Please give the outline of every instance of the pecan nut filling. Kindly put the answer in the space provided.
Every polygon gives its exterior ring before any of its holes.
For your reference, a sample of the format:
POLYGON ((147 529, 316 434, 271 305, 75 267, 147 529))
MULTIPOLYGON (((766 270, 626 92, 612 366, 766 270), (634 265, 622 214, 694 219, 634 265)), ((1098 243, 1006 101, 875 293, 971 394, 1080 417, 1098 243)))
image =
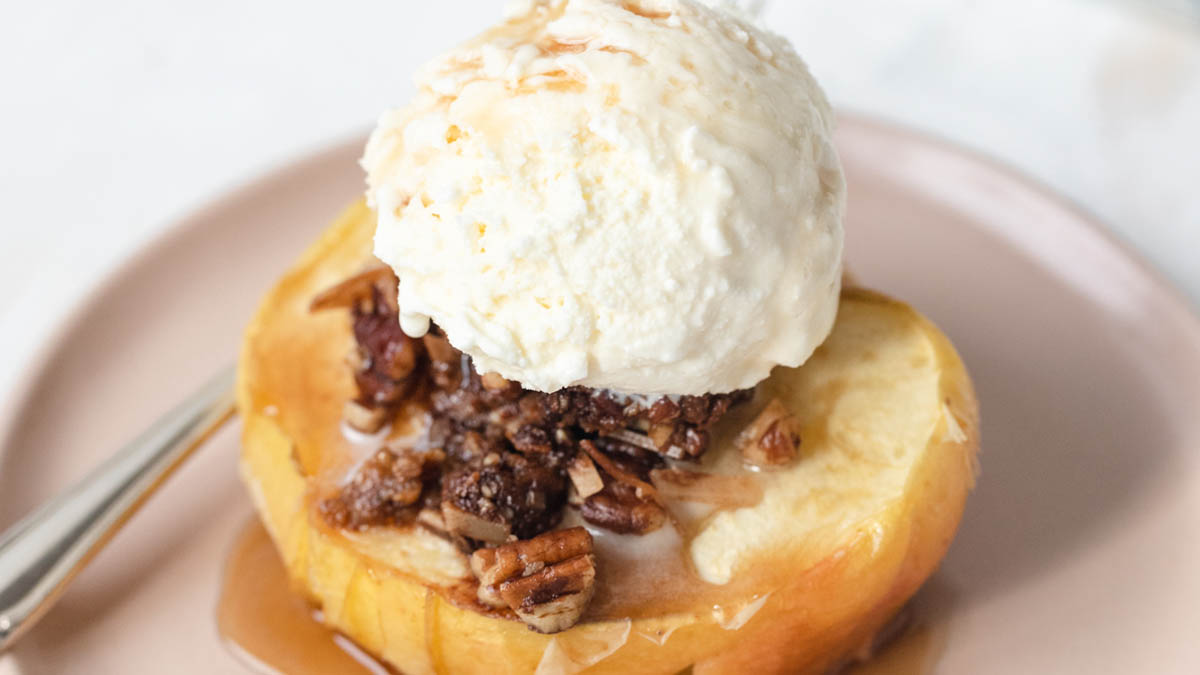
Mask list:
MULTIPOLYGON (((701 396, 663 397, 650 401, 577 386, 548 394, 528 390, 495 374, 478 374, 470 358, 454 348, 436 326, 422 339, 409 338, 400 328, 396 295, 397 280, 388 268, 373 268, 326 291, 311 304, 314 311, 337 309, 350 312, 356 347, 348 359, 359 394, 346 407, 345 423, 365 433, 381 431, 406 403, 419 402, 431 418, 420 450, 385 446, 362 464, 338 494, 319 503, 324 518, 338 528, 359 529, 416 522, 435 529, 468 552, 507 546, 544 535, 557 529, 566 508, 577 508, 587 523, 621 534, 647 534, 663 527, 669 517, 651 475, 667 467, 667 459, 697 462, 709 447, 709 429, 736 404, 750 399, 751 391, 701 396)), ((535 623, 525 609, 516 608, 516 614, 538 629, 570 627, 561 621, 535 623)))

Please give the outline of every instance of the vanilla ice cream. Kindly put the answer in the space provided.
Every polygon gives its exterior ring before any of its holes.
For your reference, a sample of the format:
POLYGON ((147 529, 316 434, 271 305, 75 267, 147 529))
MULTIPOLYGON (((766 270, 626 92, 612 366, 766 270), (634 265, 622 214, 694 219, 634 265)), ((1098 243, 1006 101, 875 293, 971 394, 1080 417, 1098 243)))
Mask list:
POLYGON ((365 151, 370 201, 377 211, 376 255, 397 271, 403 329, 413 337, 425 333, 432 319, 482 372, 493 372, 545 392, 576 384, 637 394, 716 394, 756 385, 777 365, 801 365, 829 334, 838 308, 846 186, 832 142, 832 115, 825 97, 789 43, 714 0, 542 0, 515 4, 503 24, 432 62, 417 76, 418 96, 409 106, 384 114, 365 151))

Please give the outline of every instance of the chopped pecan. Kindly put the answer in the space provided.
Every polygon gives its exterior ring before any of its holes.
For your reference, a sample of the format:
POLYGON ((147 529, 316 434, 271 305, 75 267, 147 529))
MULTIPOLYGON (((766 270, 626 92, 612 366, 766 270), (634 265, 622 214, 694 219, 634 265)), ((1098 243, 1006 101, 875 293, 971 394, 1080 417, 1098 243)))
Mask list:
POLYGON ((398 381, 403 380, 411 374, 415 368, 420 354, 421 343, 403 333, 398 321, 397 314, 389 308, 385 310, 377 309, 371 312, 355 310, 353 326, 357 343, 362 351, 364 367, 383 377, 398 381))
POLYGON ((625 532, 648 532, 661 526, 667 517, 650 478, 650 470, 663 467, 667 457, 695 460, 707 449, 709 427, 734 403, 748 398, 748 392, 650 399, 577 386, 551 393, 529 391, 497 374, 481 374, 436 324, 420 339, 409 338, 400 327, 396 277, 386 266, 377 266, 328 290, 313 300, 312 309, 344 308, 350 311, 356 347, 347 359, 359 391, 343 414, 349 426, 368 433, 377 432, 411 402, 428 410, 424 447, 438 448, 445 455, 434 473, 401 489, 402 477, 389 474, 372 477, 368 466, 359 482, 377 485, 380 492, 372 501, 351 481, 340 497, 346 508, 331 508, 330 522, 354 525, 413 520, 468 549, 532 537, 558 525, 564 504, 578 505, 588 520, 625 532))
POLYGON ((749 398, 749 392, 742 391, 731 394, 715 396, 684 396, 680 403, 684 420, 702 429, 708 428, 727 413, 733 403, 749 398))
POLYGON ((559 473, 513 452, 490 452, 450 471, 443 478, 443 511, 449 531, 471 539, 493 543, 502 542, 510 535, 520 538, 529 538, 547 530, 557 524, 566 498, 566 481, 559 473))
POLYGON ((560 418, 573 421, 575 425, 590 433, 609 433, 626 427, 628 423, 627 408, 606 393, 587 389, 575 388, 548 395, 552 410, 559 413, 560 418))
POLYGON ((649 420, 652 424, 661 424, 674 422, 678 419, 681 413, 681 408, 677 402, 668 397, 662 397, 651 406, 648 416, 649 420))
POLYGON ((773 399, 752 423, 738 436, 736 443, 747 462, 764 468, 784 466, 796 459, 801 442, 800 423, 796 418, 782 403, 779 399, 773 399))
POLYGON ((532 425, 522 425, 509 438, 515 449, 523 454, 540 453, 549 453, 553 448, 553 444, 548 433, 543 428, 532 425))
POLYGON ((315 312, 335 308, 351 310, 356 345, 347 358, 358 388, 358 397, 346 406, 343 416, 352 428, 368 433, 381 429, 406 396, 413 392, 415 382, 409 377, 416 368, 421 355, 416 344, 400 330, 397 318, 396 296, 398 281, 390 268, 381 265, 371 268, 322 292, 310 303, 310 311, 315 312))
POLYGON ((452 431, 444 441, 445 447, 449 455, 457 461, 463 463, 470 463, 479 460, 485 460, 485 467, 499 460, 505 451, 504 445, 487 438, 484 434, 474 431, 469 431, 456 433, 452 431))
POLYGON ((532 628, 543 633, 559 632, 576 624, 594 593, 595 563, 592 537, 583 527, 550 532, 526 541, 520 541, 495 548, 478 550, 471 557, 471 568, 480 583, 478 594, 480 601, 493 607, 507 606, 532 628))
POLYGON ((376 525, 386 525, 411 520, 416 514, 416 505, 428 483, 436 478, 444 457, 440 452, 419 453, 381 449, 361 466, 336 497, 321 502, 320 510, 331 523, 347 529, 362 529, 376 525))
POLYGON ((354 376, 359 394, 356 400, 365 407, 383 409, 388 413, 394 412, 404 400, 416 390, 421 379, 413 375, 423 358, 422 344, 404 334, 398 322, 398 311, 385 297, 385 293, 377 285, 372 288, 373 303, 358 303, 352 310, 352 326, 357 348, 349 360, 355 365, 354 376))
POLYGON ((679 423, 674 425, 662 424, 655 424, 650 426, 645 437, 653 444, 656 451, 668 458, 682 460, 698 460, 707 449, 709 437, 707 432, 685 423, 679 423))

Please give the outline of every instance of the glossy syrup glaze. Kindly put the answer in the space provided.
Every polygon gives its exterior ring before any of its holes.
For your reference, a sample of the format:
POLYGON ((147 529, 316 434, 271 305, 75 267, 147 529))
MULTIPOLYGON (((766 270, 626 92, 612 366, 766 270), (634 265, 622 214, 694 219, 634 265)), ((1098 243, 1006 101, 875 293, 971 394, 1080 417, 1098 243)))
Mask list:
MULTIPOLYGON (((325 675, 332 673, 351 675, 380 675, 395 672, 362 651, 351 640, 325 627, 320 621, 320 613, 290 587, 284 567, 266 530, 256 519, 248 523, 239 534, 227 559, 217 613, 217 626, 223 643, 253 672, 295 675, 325 675)), ((906 610, 852 663, 836 671, 842 675, 918 675, 930 672, 945 640, 944 629, 922 624, 921 619, 906 610)), ((692 583, 684 573, 665 579, 669 569, 663 567, 658 574, 646 576, 636 590, 649 593, 657 582, 659 598, 671 593, 673 586, 692 583)), ((598 596, 592 614, 610 614, 619 608, 615 600, 598 596)), ((743 621, 754 608, 752 604, 737 611, 724 610, 728 621, 743 621)), ((675 534, 665 533, 647 545, 647 550, 670 546, 675 534)), ((671 636, 638 634, 638 638, 665 645, 671 636)), ((610 552, 621 540, 598 540, 598 551, 610 552)), ((609 569, 614 573, 623 568, 610 565, 609 569)), ((627 564, 635 564, 626 551, 627 564)))

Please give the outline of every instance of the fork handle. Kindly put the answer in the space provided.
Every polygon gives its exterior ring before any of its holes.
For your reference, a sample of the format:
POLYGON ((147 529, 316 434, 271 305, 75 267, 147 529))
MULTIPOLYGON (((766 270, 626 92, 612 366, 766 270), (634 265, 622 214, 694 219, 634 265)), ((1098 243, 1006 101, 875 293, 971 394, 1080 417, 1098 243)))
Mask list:
POLYGON ((141 505, 189 455, 232 417, 235 411, 233 395, 233 368, 228 368, 93 471, 79 483, 35 510, 0 536, 0 653, 6 650, 50 608, 71 581, 141 505))

